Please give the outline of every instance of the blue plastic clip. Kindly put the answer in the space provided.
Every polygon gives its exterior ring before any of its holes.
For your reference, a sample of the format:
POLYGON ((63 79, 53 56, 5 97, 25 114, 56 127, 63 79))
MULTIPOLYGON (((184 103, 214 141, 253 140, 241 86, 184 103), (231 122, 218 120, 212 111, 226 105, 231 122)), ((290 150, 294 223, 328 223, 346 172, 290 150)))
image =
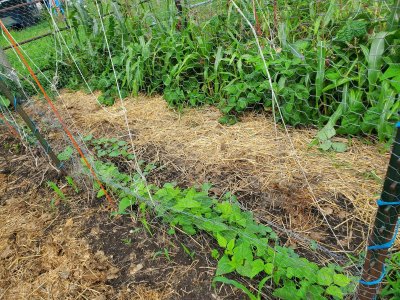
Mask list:
POLYGON ((386 274, 385 266, 383 266, 383 269, 381 274, 379 278, 375 280, 371 281, 365 281, 361 279, 359 282, 360 283, 367 286, 377 285, 377 284, 381 283, 386 274))
POLYGON ((400 122, 399 120, 396 124, 396 127, 399 128, 400 128, 400 122))
POLYGON ((379 199, 378 201, 377 199, 377 205, 380 206, 396 206, 400 205, 400 201, 388 202, 382 201, 384 200, 379 199))
POLYGON ((392 247, 395 242, 399 229, 399 225, 400 223, 399 220, 396 224, 396 226, 394 234, 391 240, 383 244, 379 245, 373 245, 368 247, 367 249, 370 250, 378 250, 387 249, 391 247, 392 247))

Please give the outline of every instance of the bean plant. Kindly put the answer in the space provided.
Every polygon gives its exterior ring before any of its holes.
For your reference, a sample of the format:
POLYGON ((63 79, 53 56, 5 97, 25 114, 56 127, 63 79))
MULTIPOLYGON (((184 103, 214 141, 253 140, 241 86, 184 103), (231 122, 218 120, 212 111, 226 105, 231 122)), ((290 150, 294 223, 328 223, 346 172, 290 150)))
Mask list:
MULTIPOLYGON (((398 120, 400 83, 399 27, 394 19, 400 6, 392 10, 381 8, 379 16, 375 11, 366 9, 359 14, 354 1, 345 1, 346 10, 333 0, 323 3, 312 1, 307 5, 301 1, 277 2, 286 7, 272 44, 268 41, 267 19, 263 22, 264 36, 258 37, 266 62, 262 60, 256 41, 249 27, 232 7, 211 17, 201 24, 188 19, 185 26, 177 29, 178 18, 172 15, 167 21, 160 20, 149 27, 145 13, 135 9, 135 15, 124 5, 101 3, 101 9, 105 26, 105 33, 101 30, 100 23, 96 10, 80 6, 70 10, 68 16, 73 32, 69 44, 85 78, 89 79, 90 86, 103 92, 99 99, 104 105, 112 105, 118 94, 116 80, 121 88, 121 96, 144 94, 163 94, 166 101, 173 107, 196 106, 208 104, 217 106, 223 114, 220 121, 229 124, 236 122, 244 110, 272 110, 278 119, 294 126, 315 126, 334 134, 351 135, 376 134, 381 141, 389 140, 393 133, 392 123, 398 120), (273 103, 273 91, 276 95, 281 114, 273 103), (112 57, 110 61, 104 34, 108 40, 112 57), (271 77, 271 83, 264 68, 266 64, 271 77), (304 26, 305 22, 311 22, 312 26, 304 26), (113 65, 117 73, 115 79, 113 65)), ((81 74, 76 71, 74 62, 69 58, 61 67, 68 76, 65 85, 76 88, 82 85, 81 74)), ((322 140, 324 150, 338 148, 322 140)))
MULTIPOLYGON (((172 183, 167 183, 160 187, 144 182, 142 177, 138 174, 128 174, 120 171, 112 161, 119 156, 105 158, 103 155, 101 161, 98 157, 94 162, 94 167, 99 177, 118 199, 118 208, 115 214, 131 214, 138 210, 143 225, 151 232, 146 219, 147 215, 154 215, 170 227, 168 234, 175 234, 177 227, 190 236, 203 233, 210 235, 214 239, 216 248, 212 250, 211 256, 217 260, 214 283, 220 282, 233 285, 243 290, 250 299, 260 299, 265 290, 267 285, 273 295, 280 299, 342 299, 355 290, 355 277, 351 276, 340 266, 332 264, 321 266, 299 255, 292 249, 281 245, 277 233, 270 227, 258 222, 251 212, 243 210, 235 196, 230 193, 225 194, 220 200, 209 195, 211 184, 203 184, 201 188, 181 188, 172 183), (231 277, 235 274, 235 278, 246 278, 257 282, 259 292, 253 293, 243 284, 231 277)), ((98 185, 94 185, 98 192, 97 197, 102 198, 104 194, 98 185)), ((99 143, 105 139, 98 140, 92 139, 92 146, 99 143)), ((154 169, 144 167, 145 171, 154 169)))

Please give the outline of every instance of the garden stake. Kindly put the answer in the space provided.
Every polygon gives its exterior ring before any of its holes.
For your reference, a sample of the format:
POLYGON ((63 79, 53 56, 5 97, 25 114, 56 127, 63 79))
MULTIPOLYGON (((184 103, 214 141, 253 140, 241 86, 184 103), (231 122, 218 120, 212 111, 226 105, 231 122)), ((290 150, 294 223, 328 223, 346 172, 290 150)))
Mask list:
POLYGON ((112 207, 116 207, 116 203, 111 197, 101 182, 96 173, 83 152, 79 145, 66 125, 63 120, 63 119, 51 99, 48 95, 41 83, 30 66, 25 57, 22 53, 17 43, 12 36, 2 21, 0 19, 0 26, 9 41, 12 45, 22 62, 29 72, 31 76, 39 88, 49 105, 62 127, 64 131, 69 138, 72 144, 77 151, 81 157, 84 163, 90 172, 93 176, 95 180, 102 190, 107 200, 112 207))
POLYGON ((5 84, 3 80, 0 79, 0 91, 13 105, 15 110, 21 117, 27 125, 31 131, 40 143, 45 151, 58 169, 61 169, 62 164, 52 150, 49 144, 41 134, 38 129, 34 123, 29 117, 28 115, 18 103, 16 97, 13 96, 5 84))
POLYGON ((369 238, 368 246, 362 274, 358 291, 358 299, 363 300, 375 299, 379 291, 380 284, 385 275, 385 259, 387 258, 388 250, 395 242, 398 229, 398 221, 400 210, 400 122, 396 124, 397 131, 385 180, 381 197, 377 202, 378 206, 374 226, 369 238))

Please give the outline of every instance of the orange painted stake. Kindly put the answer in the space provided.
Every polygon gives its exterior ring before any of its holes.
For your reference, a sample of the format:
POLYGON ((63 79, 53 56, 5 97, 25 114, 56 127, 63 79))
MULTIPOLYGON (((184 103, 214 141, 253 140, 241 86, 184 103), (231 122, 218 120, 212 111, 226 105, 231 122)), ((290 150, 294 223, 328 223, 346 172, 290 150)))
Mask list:
POLYGON ((29 65, 24 56, 20 50, 16 42, 5 26, 0 19, 0 26, 4 32, 23 63, 28 70, 31 76, 34 80, 56 116, 73 145, 80 155, 85 164, 88 168, 98 184, 103 191, 109 204, 115 207, 116 205, 114 200, 110 196, 98 178, 95 172, 90 164, 73 136, 63 121, 61 116, 52 101, 43 87, 32 69, 29 65))

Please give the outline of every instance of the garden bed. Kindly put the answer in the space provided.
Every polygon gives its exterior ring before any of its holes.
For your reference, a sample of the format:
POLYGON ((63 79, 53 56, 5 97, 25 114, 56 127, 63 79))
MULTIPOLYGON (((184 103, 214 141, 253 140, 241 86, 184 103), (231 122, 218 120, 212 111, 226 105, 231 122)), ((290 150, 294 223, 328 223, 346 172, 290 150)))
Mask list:
MULTIPOLYGON (((366 140, 340 140, 350 144, 346 153, 323 152, 309 146, 317 131, 313 129, 289 129, 288 136, 280 126, 275 126, 270 115, 249 113, 237 124, 229 126, 219 124, 220 112, 211 106, 179 112, 171 110, 161 97, 140 97, 124 102, 138 158, 154 164, 156 168, 148 174, 147 180, 159 186, 167 182, 176 182, 179 187, 199 186, 206 182, 213 183, 211 193, 217 197, 229 192, 236 194, 242 207, 253 212, 259 222, 273 225, 284 245, 295 249, 311 260, 321 262, 334 256, 312 253, 308 249, 310 240, 315 240, 333 255, 342 250, 357 253, 363 248, 375 206, 374 201, 379 193, 388 158, 380 147, 366 140), (324 214, 340 241, 333 238, 323 216, 324 214), (291 148, 289 138, 294 142, 291 148)), ((229 285, 215 291, 211 286, 216 264, 209 256, 216 243, 206 235, 198 235, 194 238, 181 233, 171 236, 166 233, 168 228, 159 225, 156 219, 150 219, 151 236, 134 216, 111 218, 102 201, 83 191, 77 194, 67 187, 62 188, 68 200, 53 207, 50 200, 55 197, 46 186, 46 180, 58 181, 58 175, 42 158, 37 165, 24 151, 14 147, 17 141, 6 139, 2 132, 2 152, 5 158, 0 169, 9 170, 2 175, 1 219, 6 221, 1 226, 0 247, 2 270, 0 295, 40 296, 51 295, 63 298, 86 297, 96 299, 132 299, 209 299, 229 297, 236 293, 235 300, 244 296, 229 285)), ((102 137, 113 137, 128 141, 123 112, 118 104, 111 107, 100 107, 93 95, 64 91, 57 105, 72 131, 102 137)), ((48 126, 51 143, 57 149, 61 134, 58 126, 48 126)), ((42 113, 41 119, 51 118, 45 105, 41 104, 30 110, 33 115, 42 113)))

